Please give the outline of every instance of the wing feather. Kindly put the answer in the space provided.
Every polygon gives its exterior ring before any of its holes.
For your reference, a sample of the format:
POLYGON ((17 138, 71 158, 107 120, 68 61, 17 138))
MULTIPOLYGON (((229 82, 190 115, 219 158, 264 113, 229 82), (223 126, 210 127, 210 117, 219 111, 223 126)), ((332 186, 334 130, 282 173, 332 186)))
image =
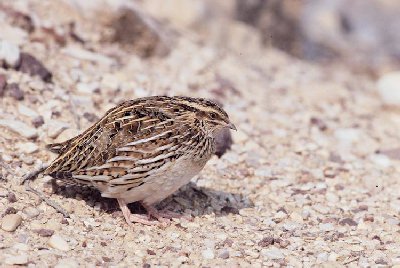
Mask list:
POLYGON ((71 172, 71 178, 84 183, 90 184, 106 192, 111 188, 115 191, 123 190, 141 185, 149 176, 170 164, 172 158, 176 158, 178 154, 176 140, 173 136, 174 120, 169 114, 164 114, 154 108, 148 111, 143 107, 130 106, 125 104, 110 110, 95 124, 79 136, 51 148, 59 148, 60 155, 44 173, 54 176, 58 171, 71 172), (148 133, 154 133, 150 137, 148 133), (122 187, 115 188, 117 185, 122 187))

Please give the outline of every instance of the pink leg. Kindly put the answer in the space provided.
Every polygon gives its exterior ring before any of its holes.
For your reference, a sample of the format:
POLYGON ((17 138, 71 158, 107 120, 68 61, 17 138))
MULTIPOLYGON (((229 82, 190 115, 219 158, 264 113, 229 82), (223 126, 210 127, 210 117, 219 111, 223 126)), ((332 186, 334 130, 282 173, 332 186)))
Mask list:
POLYGON ((121 210, 128 225, 133 226, 133 222, 140 223, 146 225, 156 225, 157 223, 149 220, 149 217, 136 214, 132 214, 127 206, 127 203, 122 199, 117 199, 118 202, 121 210))
POLYGON ((148 216, 149 218, 153 217, 157 219, 158 221, 162 223, 166 223, 170 221, 170 219, 175 218, 180 218, 183 216, 180 214, 169 211, 161 211, 157 210, 154 206, 148 205, 143 202, 141 202, 141 205, 147 210, 148 216))

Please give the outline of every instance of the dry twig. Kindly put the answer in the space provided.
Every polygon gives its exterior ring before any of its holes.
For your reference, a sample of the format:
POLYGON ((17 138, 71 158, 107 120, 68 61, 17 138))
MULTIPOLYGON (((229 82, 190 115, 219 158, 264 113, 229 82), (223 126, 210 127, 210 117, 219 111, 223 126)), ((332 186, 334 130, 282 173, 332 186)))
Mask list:
POLYGON ((36 179, 36 177, 46 169, 49 165, 47 164, 43 164, 37 169, 32 171, 26 175, 22 178, 21 185, 25 184, 26 181, 28 181, 36 179))
POLYGON ((30 186, 29 182, 28 180, 26 184, 25 182, 26 188, 26 190, 31 192, 37 195, 43 201, 47 204, 52 207, 58 212, 62 214, 63 214, 64 217, 68 218, 70 217, 68 212, 55 202, 48 199, 45 195, 45 194, 40 191, 35 189, 30 186))

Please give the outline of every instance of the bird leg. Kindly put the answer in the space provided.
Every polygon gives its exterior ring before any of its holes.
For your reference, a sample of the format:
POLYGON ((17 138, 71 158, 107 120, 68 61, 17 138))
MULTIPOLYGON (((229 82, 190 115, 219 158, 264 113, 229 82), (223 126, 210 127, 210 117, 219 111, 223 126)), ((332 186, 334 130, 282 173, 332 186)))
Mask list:
POLYGON ((175 218, 179 218, 183 216, 179 214, 169 211, 163 211, 165 210, 160 211, 153 206, 146 204, 143 202, 141 202, 141 204, 147 211, 149 219, 152 217, 153 217, 162 223, 166 223, 170 221, 170 219, 175 218))
POLYGON ((158 223, 153 221, 152 221, 146 216, 141 215, 137 214, 132 214, 128 207, 126 202, 122 199, 117 199, 118 203, 126 221, 129 224, 127 225, 133 226, 133 222, 140 223, 146 225, 155 225, 158 223))

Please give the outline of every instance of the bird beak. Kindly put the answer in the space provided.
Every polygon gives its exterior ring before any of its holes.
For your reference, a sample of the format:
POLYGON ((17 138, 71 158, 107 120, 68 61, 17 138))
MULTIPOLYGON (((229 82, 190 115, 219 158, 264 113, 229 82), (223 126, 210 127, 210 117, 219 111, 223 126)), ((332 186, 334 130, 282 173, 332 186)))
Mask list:
POLYGON ((227 124, 227 127, 233 130, 237 131, 237 128, 236 127, 233 123, 229 122, 231 123, 227 124))

